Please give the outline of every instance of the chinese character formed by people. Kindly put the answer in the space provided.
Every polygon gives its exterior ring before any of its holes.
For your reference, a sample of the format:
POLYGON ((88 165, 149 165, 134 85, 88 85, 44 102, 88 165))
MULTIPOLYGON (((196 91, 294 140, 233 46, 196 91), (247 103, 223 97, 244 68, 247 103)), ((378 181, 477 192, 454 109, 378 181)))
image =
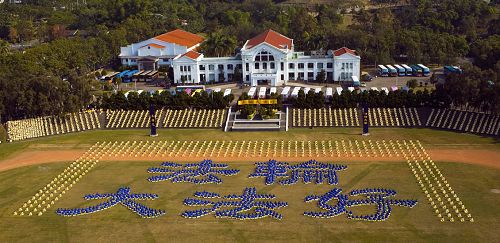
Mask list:
POLYGON ((294 165, 283 162, 278 162, 274 160, 256 163, 256 168, 254 173, 250 174, 249 178, 258 177, 265 177, 265 181, 266 185, 274 184, 277 178, 283 178, 277 182, 283 185, 291 185, 297 183, 301 177, 305 184, 313 182, 317 184, 322 184, 324 180, 327 180, 328 184, 333 185, 338 184, 338 180, 337 171, 345 170, 348 166, 341 165, 321 163, 317 161, 313 160, 294 165))
POLYGON ((190 206, 203 206, 208 207, 203 209, 190 211, 185 211, 181 216, 188 218, 197 218, 214 213, 216 217, 223 217, 239 219, 255 219, 267 217, 270 217, 281 220, 282 219, 282 215, 273 210, 288 206, 286 202, 272 201, 268 201, 277 197, 271 194, 258 194, 256 188, 245 188, 242 195, 234 195, 221 196, 218 194, 204 191, 202 192, 197 192, 194 194, 195 198, 188 198, 184 200, 184 204, 190 206))
POLYGON ((396 195, 396 191, 388 189, 379 188, 354 190, 347 194, 342 194, 342 189, 335 188, 322 195, 310 195, 305 198, 305 202, 318 201, 318 207, 327 211, 313 212, 304 212, 304 215, 317 218, 328 218, 337 216, 345 213, 349 219, 363 220, 368 221, 382 221, 388 219, 392 210, 392 205, 407 207, 412 208, 417 204, 417 200, 407 200, 387 199, 388 197, 392 197, 396 195), (376 213, 369 215, 356 215, 351 211, 349 209, 356 206, 362 206, 365 205, 376 205, 376 213), (328 203, 334 199, 337 200, 337 204, 333 206, 328 203), (357 196, 364 196, 364 199, 352 199, 357 196))
POLYGON ((148 173, 160 173, 160 175, 151 176, 147 179, 151 182, 170 180, 174 183, 179 182, 188 182, 196 184, 203 184, 212 183, 219 184, 223 182, 217 175, 230 176, 238 174, 240 170, 234 169, 227 169, 228 165, 226 164, 221 164, 213 163, 212 160, 205 160, 199 163, 191 163, 183 165, 171 162, 166 162, 162 163, 160 168, 149 168, 148 173))
POLYGON ((128 187, 120 187, 116 193, 108 193, 102 194, 98 193, 94 194, 88 194, 84 196, 84 199, 87 200, 110 199, 108 201, 84 208, 62 209, 60 208, 56 210, 56 214, 63 216, 74 216, 88 214, 93 213, 107 209, 120 204, 122 205, 144 218, 153 218, 161 216, 165 214, 165 210, 160 210, 149 208, 144 205, 135 201, 140 200, 153 200, 158 198, 157 194, 140 193, 138 194, 131 194, 131 189, 128 187))

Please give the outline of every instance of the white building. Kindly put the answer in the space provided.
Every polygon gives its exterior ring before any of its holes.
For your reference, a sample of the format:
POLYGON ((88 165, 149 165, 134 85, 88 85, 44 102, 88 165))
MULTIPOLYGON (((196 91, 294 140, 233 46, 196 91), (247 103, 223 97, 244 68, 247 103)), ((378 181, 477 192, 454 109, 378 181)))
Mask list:
POLYGON ((356 52, 345 47, 325 53, 317 53, 307 56, 302 52, 295 52, 293 40, 272 30, 268 30, 245 42, 240 52, 235 57, 205 57, 195 49, 204 41, 202 37, 180 30, 176 30, 163 35, 175 32, 180 40, 194 40, 190 43, 182 42, 174 42, 165 38, 156 37, 143 42, 123 47, 120 56, 124 65, 138 65, 138 69, 156 68, 160 65, 172 65, 174 72, 174 83, 198 83, 233 80, 234 71, 238 68, 244 82, 253 86, 264 84, 275 86, 285 84, 290 80, 315 80, 319 73, 324 70, 327 81, 351 81, 353 76, 360 77, 360 57, 356 52), (129 61, 135 59, 138 64, 129 61), (164 46, 164 48, 155 46, 156 45, 164 46), (198 37, 195 41, 193 36, 198 37))
POLYGON ((121 47, 121 52, 119 56, 121 60, 122 65, 131 66, 137 66, 139 70, 156 70, 160 66, 165 66, 172 65, 172 60, 179 56, 197 48, 204 41, 203 37, 178 29, 171 31, 163 34, 141 42, 132 44, 125 47, 121 47))

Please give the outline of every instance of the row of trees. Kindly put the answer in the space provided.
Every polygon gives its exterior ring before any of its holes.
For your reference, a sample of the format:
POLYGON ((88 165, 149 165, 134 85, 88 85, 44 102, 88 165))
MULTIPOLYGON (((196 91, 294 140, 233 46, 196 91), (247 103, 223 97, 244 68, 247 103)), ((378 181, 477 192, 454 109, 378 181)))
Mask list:
MULTIPOLYGON (((409 0, 407 5, 393 8, 377 8, 355 11, 345 15, 346 1, 335 1, 331 4, 321 4, 311 8, 268 0, 183 0, 165 1, 143 0, 89 0, 84 4, 73 1, 26 0, 21 4, 0 4, 0 121, 37 116, 59 114, 85 108, 95 100, 92 95, 100 87, 91 76, 93 71, 104 66, 117 68, 120 64, 117 57, 121 46, 140 41, 176 28, 182 28, 188 31, 204 35, 208 38, 201 48, 207 56, 223 56, 233 54, 238 46, 242 46, 246 40, 270 28, 294 39, 295 49, 300 50, 335 49, 346 45, 358 51, 362 57, 362 63, 369 64, 402 62, 454 64, 458 58, 469 57, 479 69, 470 68, 470 73, 463 77, 452 77, 443 88, 452 104, 478 107, 482 109, 500 112, 499 102, 498 79, 494 74, 499 72, 500 21, 498 17, 498 1, 452 0, 409 0), (26 50, 11 48, 11 43, 35 44, 26 50), (79 30, 75 36, 68 36, 68 29, 79 30)), ((316 78, 320 82, 325 79, 323 74, 316 78)))
POLYGON ((136 92, 130 92, 125 98, 125 94, 121 91, 108 95, 104 95, 102 101, 96 104, 99 107, 104 109, 121 110, 148 110, 151 103, 154 104, 157 109, 161 108, 172 109, 184 109, 188 108, 207 109, 223 109, 229 106, 234 99, 234 95, 223 96, 223 93, 219 92, 213 92, 209 94, 205 91, 199 92, 192 96, 189 95, 185 92, 180 92, 174 95, 167 91, 160 93, 156 92, 151 95, 147 92, 144 92, 138 95, 136 92))
POLYGON ((332 97, 326 99, 322 92, 316 93, 312 90, 305 94, 301 89, 297 97, 291 97, 288 101, 293 107, 300 108, 322 108, 326 106, 345 108, 359 107, 361 105, 365 104, 370 107, 388 107, 392 108, 405 107, 435 107, 440 108, 447 107, 451 104, 451 100, 446 94, 441 85, 439 88, 430 92, 426 89, 413 92, 413 90, 407 91, 403 91, 399 90, 395 91, 391 91, 387 94, 382 91, 378 91, 370 90, 366 92, 352 92, 345 90, 340 94, 334 93, 332 97))
POLYGON ((95 78, 94 70, 111 62, 113 55, 111 51, 117 43, 113 41, 115 32, 101 37, 66 39, 59 39, 46 44, 35 46, 24 51, 15 51, 7 48, 0 51, 0 121, 12 120, 45 115, 56 115, 69 112, 73 112, 86 108, 95 99, 91 92, 98 90, 101 86, 95 78))

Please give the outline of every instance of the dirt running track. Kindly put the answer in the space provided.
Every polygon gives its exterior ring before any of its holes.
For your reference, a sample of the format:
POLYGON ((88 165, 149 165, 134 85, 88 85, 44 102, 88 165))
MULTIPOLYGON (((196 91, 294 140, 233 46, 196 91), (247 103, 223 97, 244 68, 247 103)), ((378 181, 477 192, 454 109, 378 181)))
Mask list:
MULTIPOLYGON (((434 161, 442 161, 463 163, 480 165, 500 169, 500 152, 496 151, 480 149, 427 149, 427 151, 434 161)), ((4 171, 25 166, 49 163, 64 162, 73 161, 83 154, 86 150, 62 150, 58 151, 33 151, 23 152, 0 162, 0 171, 4 171)), ((375 161, 380 162, 384 161, 391 162, 403 161, 402 157, 391 157, 393 158, 383 157, 372 158, 366 157, 355 157, 341 158, 321 157, 317 158, 312 156, 319 161, 331 161, 339 163, 345 161, 375 161)), ((160 158, 151 158, 123 157, 106 157, 101 159, 101 161, 160 161, 160 158)), ((237 157, 233 158, 227 157, 218 159, 217 161, 224 162, 239 160, 251 160, 253 161, 264 160, 267 158, 247 158, 237 157)), ((274 157, 278 160, 295 161, 303 161, 309 158, 305 157, 284 158, 274 157)), ((182 158, 176 158, 175 161, 194 161, 204 159, 195 157, 186 157, 182 158)))

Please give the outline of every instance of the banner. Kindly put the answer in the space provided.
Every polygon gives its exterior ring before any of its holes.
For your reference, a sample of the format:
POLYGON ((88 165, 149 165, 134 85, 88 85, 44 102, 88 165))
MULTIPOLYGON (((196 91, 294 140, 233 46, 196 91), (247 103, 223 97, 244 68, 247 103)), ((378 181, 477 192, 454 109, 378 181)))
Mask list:
POLYGON ((362 116, 363 122, 362 120, 363 126, 363 135, 368 135, 369 133, 369 109, 367 105, 363 105, 365 106, 362 109, 362 116))
POLYGON ((259 105, 257 104, 264 105, 268 105, 277 104, 277 99, 253 99, 249 100, 242 100, 238 101, 238 105, 259 105))
POLYGON ((149 112, 150 118, 150 123, 151 131, 150 136, 153 137, 158 136, 158 135, 156 131, 156 121, 154 105, 152 104, 150 104, 150 108, 149 112))

